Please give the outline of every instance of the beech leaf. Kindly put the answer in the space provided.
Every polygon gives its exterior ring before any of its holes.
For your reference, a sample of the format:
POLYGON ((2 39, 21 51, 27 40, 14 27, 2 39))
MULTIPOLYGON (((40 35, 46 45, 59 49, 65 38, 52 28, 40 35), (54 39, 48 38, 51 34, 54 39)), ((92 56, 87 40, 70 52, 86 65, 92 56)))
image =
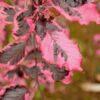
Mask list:
POLYGON ((24 54, 25 43, 23 42, 21 43, 10 45, 11 46, 5 49, 1 52, 0 53, 0 63, 5 63, 5 64, 9 62, 11 63, 9 64, 13 64, 11 65, 15 64, 21 60, 24 54))
POLYGON ((24 96, 27 91, 24 87, 20 87, 18 86, 14 88, 7 89, 3 97, 2 96, 2 100, 23 100, 24 98, 24 96))

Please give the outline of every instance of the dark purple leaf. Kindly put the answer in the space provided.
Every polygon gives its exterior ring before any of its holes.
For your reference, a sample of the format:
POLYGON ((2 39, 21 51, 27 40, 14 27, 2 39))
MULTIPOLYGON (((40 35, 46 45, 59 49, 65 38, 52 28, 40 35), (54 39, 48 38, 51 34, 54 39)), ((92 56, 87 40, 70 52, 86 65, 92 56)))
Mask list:
POLYGON ((8 15, 7 19, 5 20, 10 21, 12 22, 14 18, 16 12, 15 11, 13 8, 4 8, 4 10, 8 15))
POLYGON ((16 19, 18 22, 18 26, 19 28, 16 33, 17 36, 25 35, 29 30, 30 27, 29 26, 27 22, 24 18, 29 16, 32 15, 33 11, 34 8, 30 6, 29 5, 29 9, 26 11, 19 14, 16 19))
POLYGON ((60 68, 55 65, 50 65, 50 69, 53 74, 53 77, 55 81, 59 81, 65 78, 65 75, 66 77, 69 73, 69 71, 67 69, 66 71, 64 67, 60 68))
POLYGON ((65 7, 65 5, 69 5, 71 7, 75 7, 80 6, 86 3, 88 1, 86 0, 53 0, 53 3, 62 7, 65 7))
POLYGON ((13 78, 16 73, 15 70, 12 70, 8 72, 7 73, 8 78, 13 78))
MULTIPOLYGON (((64 13, 66 13, 72 16, 80 16, 79 12, 71 8, 73 7, 77 7, 83 5, 82 2, 82 0, 74 0, 76 1, 72 0, 53 0, 53 3, 57 6, 58 6, 66 12, 64 13)), ((83 0, 86 1, 88 0, 83 0)), ((84 1, 84 3, 85 3, 85 2, 84 1)))
POLYGON ((8 78, 13 78, 15 74, 19 77, 23 77, 23 70, 21 68, 17 68, 17 69, 12 70, 8 72, 7 73, 8 78))
POLYGON ((48 31, 50 31, 51 32, 56 30, 57 31, 58 30, 59 32, 60 29, 50 21, 53 19, 48 19, 47 21, 46 17, 45 19, 43 15, 36 23, 36 28, 35 29, 38 35, 43 39, 48 31))
POLYGON ((10 47, 1 52, 0 53, 0 63, 5 63, 5 64, 9 62, 11 63, 9 64, 13 64, 11 65, 15 64, 21 60, 24 55, 24 53, 25 43, 23 42, 20 43, 11 45, 10 47))
POLYGON ((37 9, 32 5, 30 5, 29 4, 28 9, 25 13, 26 18, 27 17, 33 15, 35 10, 37 9))
POLYGON ((27 91, 24 87, 20 87, 18 86, 14 88, 11 88, 7 89, 3 97, 2 96, 2 100, 24 100, 24 96, 27 91))
POLYGON ((23 20, 19 22, 18 23, 19 29, 17 31, 16 35, 18 36, 25 35, 29 30, 29 26, 27 22, 28 21, 23 20))
POLYGON ((42 59, 42 55, 40 50, 36 49, 31 51, 30 51, 26 57, 25 60, 34 60, 41 61, 42 59))
POLYGON ((44 38, 46 34, 45 25, 46 23, 39 20, 39 21, 36 22, 36 31, 39 36, 43 39, 44 38))
POLYGON ((25 69, 24 69, 26 74, 30 76, 30 77, 34 79, 34 78, 38 77, 38 76, 40 72, 40 68, 38 66, 34 66, 31 68, 26 67, 25 69))

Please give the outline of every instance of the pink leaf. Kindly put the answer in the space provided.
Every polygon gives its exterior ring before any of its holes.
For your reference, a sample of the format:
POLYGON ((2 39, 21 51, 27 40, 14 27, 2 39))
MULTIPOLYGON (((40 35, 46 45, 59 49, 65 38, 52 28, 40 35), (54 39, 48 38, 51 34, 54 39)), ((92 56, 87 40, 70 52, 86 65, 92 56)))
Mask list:
POLYGON ((65 18, 71 21, 77 21, 81 24, 86 24, 86 25, 90 23, 91 22, 97 22, 95 23, 100 24, 100 14, 97 10, 96 7, 97 9, 96 4, 90 3, 85 4, 81 6, 75 7, 69 7, 67 4, 63 3, 62 4, 67 6, 63 7, 62 5, 58 6, 60 5, 54 5, 53 3, 53 7, 58 10, 61 14, 65 16, 65 18))
POLYGON ((57 60, 56 63, 61 66, 64 65, 66 65, 66 69, 73 70, 81 70, 80 65, 82 58, 81 54, 80 54, 78 46, 72 41, 69 39, 69 36, 68 38, 66 34, 68 34, 61 31, 56 31, 50 34, 47 34, 43 41, 41 45, 41 49, 43 53, 43 57, 49 62, 51 63, 55 63, 54 56, 54 46, 53 46, 55 42, 59 47, 58 53, 59 52, 57 56, 57 60), (67 60, 63 58, 66 58, 67 55, 67 60))

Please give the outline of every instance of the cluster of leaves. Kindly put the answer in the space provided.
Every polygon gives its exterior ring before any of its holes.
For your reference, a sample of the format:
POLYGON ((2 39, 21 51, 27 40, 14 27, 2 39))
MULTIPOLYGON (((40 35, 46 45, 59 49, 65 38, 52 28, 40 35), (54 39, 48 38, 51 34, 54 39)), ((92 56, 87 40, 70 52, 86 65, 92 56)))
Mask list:
POLYGON ((0 24, 2 24, 0 28, 0 44, 1 48, 0 53, 0 91, 1 99, 4 100, 22 100, 23 98, 26 100, 31 100, 34 93, 38 88, 39 84, 43 84, 47 87, 48 87, 52 84, 57 81, 61 81, 66 84, 68 84, 71 80, 74 71, 81 71, 80 65, 81 61, 82 58, 78 48, 77 44, 70 39, 69 34, 69 30, 63 27, 58 23, 57 23, 56 19, 51 13, 51 9, 54 9, 62 15, 68 20, 73 21, 77 21, 81 24, 87 24, 92 21, 94 21, 98 24, 100 24, 100 15, 96 10, 96 5, 87 0, 16 0, 10 1, 10 3, 6 2, 6 0, 0 0, 0 24), (8 26, 10 25, 12 26, 11 37, 13 37, 13 41, 9 41, 7 45, 5 46, 4 47, 4 42, 10 34, 7 30, 7 26, 8 26))

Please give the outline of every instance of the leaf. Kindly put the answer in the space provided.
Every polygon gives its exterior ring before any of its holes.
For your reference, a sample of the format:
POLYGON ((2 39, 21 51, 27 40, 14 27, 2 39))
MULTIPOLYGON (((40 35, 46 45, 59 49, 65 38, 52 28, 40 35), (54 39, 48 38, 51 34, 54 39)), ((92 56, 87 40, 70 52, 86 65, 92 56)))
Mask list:
MULTIPOLYGON (((22 68, 19 68, 23 66, 21 66, 13 70, 7 72, 8 79, 9 78, 13 78, 15 74, 19 77, 23 77, 23 72, 22 68)), ((25 66, 24 65, 24 67, 25 67, 25 66)))
POLYGON ((65 64, 67 69, 72 70, 81 70, 80 65, 80 64, 82 57, 79 51, 79 49, 77 45, 71 41, 67 35, 69 33, 62 31, 54 31, 56 32, 52 32, 51 37, 48 33, 42 42, 41 45, 41 49, 43 56, 44 59, 51 63, 54 63, 58 64, 59 66, 63 66, 65 64), (55 55, 55 49, 54 44, 56 44, 56 47, 58 51, 56 51, 57 52, 59 53, 56 53, 56 59, 57 59, 55 63, 55 57, 54 53, 55 55))
POLYGON ((31 4, 30 6, 29 4, 27 11, 26 9, 25 16, 27 17, 33 15, 35 10, 37 9, 31 4))
POLYGON ((64 76, 68 76, 69 72, 69 71, 64 68, 65 67, 59 68, 58 66, 54 65, 50 65, 50 69, 53 74, 53 79, 56 81, 60 81, 66 77, 64 76))
POLYGON ((12 8, 4 8, 5 13, 6 11, 8 18, 7 16, 6 20, 9 21, 13 22, 14 17, 16 13, 14 9, 12 8))
MULTIPOLYGON (((28 20, 32 20, 32 24, 34 24, 32 18, 29 18, 30 16, 34 15, 35 7, 32 4, 28 6, 28 8, 27 9, 24 9, 23 8, 21 9, 19 8, 19 9, 17 9, 17 12, 16 15, 14 16, 14 29, 13 30, 14 35, 18 37, 18 36, 24 36, 30 32, 30 30, 32 30, 32 28, 34 29, 33 27, 31 27, 32 26, 30 22, 28 22, 28 20), (19 9, 20 9, 20 10, 19 9)), ((33 32, 33 31, 32 32, 33 32)))
POLYGON ((83 5, 88 2, 86 1, 88 0, 62 0, 65 1, 69 6, 74 7, 75 7, 83 5))
POLYGON ((2 96, 2 100, 23 100, 24 98, 24 96, 27 91, 24 87, 16 86, 18 87, 12 88, 7 89, 3 97, 2 96))
MULTIPOLYGON (((59 13, 60 11, 61 16, 62 15, 67 19, 71 21, 77 21, 81 24, 85 24, 86 25, 90 23, 91 22, 97 22, 95 23, 100 24, 100 15, 97 10, 96 8, 96 4, 92 3, 93 1, 92 0, 88 1, 84 0, 85 1, 81 0, 76 1, 72 0, 66 0, 66 2, 63 0, 64 1, 60 0, 59 1, 59 2, 57 5, 54 1, 53 6, 59 13), (76 2, 78 3, 75 3, 76 2), (71 6, 68 6, 69 5, 71 6)), ((55 1, 57 0, 52 0, 55 1)))
POLYGON ((9 78, 13 78, 16 73, 15 70, 14 70, 7 72, 8 79, 9 78))
POLYGON ((25 69, 25 73, 31 77, 33 80, 34 78, 35 80, 36 76, 37 78, 40 72, 40 68, 38 66, 34 66, 30 68, 26 67, 25 69))
POLYGON ((42 55, 40 50, 36 49, 31 51, 30 51, 26 57, 25 56, 25 60, 33 60, 42 61, 42 55))
POLYGON ((35 29, 37 33, 41 38, 42 40, 44 38, 47 32, 51 32, 57 30, 61 30, 56 26, 58 25, 52 24, 54 23, 50 21, 43 16, 41 17, 40 18, 36 23, 36 25, 35 29))
POLYGON ((44 17, 42 18, 36 22, 36 26, 35 29, 38 35, 43 39, 45 37, 46 33, 45 27, 46 23, 45 24, 46 19, 44 17))
POLYGON ((16 24, 15 27, 14 31, 15 29, 15 35, 20 36, 24 35, 29 32, 29 30, 30 28, 28 23, 25 19, 26 16, 27 18, 30 14, 31 13, 27 10, 25 11, 23 11, 19 13, 16 17, 15 23, 15 25, 16 23, 18 28, 16 30, 16 24))
POLYGON ((45 64, 44 68, 43 66, 44 70, 43 68, 44 71, 47 70, 51 72, 52 74, 52 78, 56 81, 60 81, 64 79, 65 77, 69 75, 69 71, 67 70, 66 70, 65 66, 62 66, 61 69, 58 65, 54 64, 45 64))
POLYGON ((17 30, 16 35, 19 36, 25 35, 29 30, 29 26, 27 22, 28 21, 23 20, 19 22, 18 23, 19 29, 17 30))
MULTIPOLYGON (((96 5, 91 3, 89 4, 85 4, 84 6, 77 8, 76 7, 76 11, 78 11, 80 13, 81 17, 81 18, 77 16, 75 18, 77 20, 81 23, 79 24, 89 24, 91 22, 97 22, 95 23, 100 24, 100 12, 99 14, 96 8, 96 5), (85 14, 84 12, 85 10, 85 14), (95 15, 95 16, 94 17, 94 15, 95 15)), ((74 18, 73 18, 73 19, 74 19, 74 18)))
MULTIPOLYGON (((52 35, 54 42, 58 43, 57 44, 61 49, 61 58, 63 56, 64 57, 65 61, 63 62, 65 62, 67 67, 70 67, 67 69, 74 70, 81 70, 80 65, 81 59, 82 57, 76 44, 74 44, 74 42, 70 40, 68 36, 66 34, 68 33, 61 31, 62 32, 55 31, 57 32, 53 32, 52 35), (62 54, 63 52, 63 55, 62 54)), ((59 60, 58 61, 59 63, 59 60)))
POLYGON ((10 47, 5 49, 1 52, 0 53, 0 63, 2 63, 6 64, 6 63, 10 62, 11 65, 18 63, 22 58, 24 55, 25 44, 26 43, 22 42, 21 43, 10 45, 10 47))

